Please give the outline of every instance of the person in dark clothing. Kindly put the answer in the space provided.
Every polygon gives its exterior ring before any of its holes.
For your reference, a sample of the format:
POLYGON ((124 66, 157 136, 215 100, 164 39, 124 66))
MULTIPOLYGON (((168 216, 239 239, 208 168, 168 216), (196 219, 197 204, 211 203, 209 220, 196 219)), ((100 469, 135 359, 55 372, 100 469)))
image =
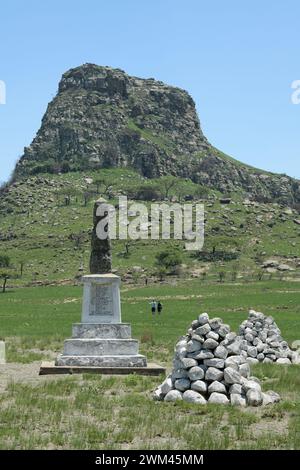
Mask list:
POLYGON ((151 311, 154 316, 156 311, 157 306, 156 302, 153 298, 152 302, 150 302, 151 307, 151 311))
POLYGON ((158 301, 157 306, 157 310, 159 314, 161 314, 163 306, 160 301, 158 301))

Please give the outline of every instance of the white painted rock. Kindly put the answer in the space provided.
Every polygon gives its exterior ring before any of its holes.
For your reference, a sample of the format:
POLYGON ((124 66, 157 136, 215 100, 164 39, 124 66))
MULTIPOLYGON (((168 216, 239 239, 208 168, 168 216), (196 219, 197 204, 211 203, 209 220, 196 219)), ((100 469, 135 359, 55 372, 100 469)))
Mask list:
POLYGON ((215 381, 211 383, 208 388, 208 391, 210 394, 214 392, 222 393, 226 394, 226 388, 224 384, 220 382, 216 381, 215 381))
POLYGON ((228 367, 224 369, 224 379, 227 384, 232 384, 237 383, 237 384, 241 383, 241 377, 240 373, 231 367, 228 367))
POLYGON ((188 370, 188 376, 191 381, 201 380, 204 376, 205 374, 203 368, 202 368, 198 366, 195 366, 188 370))
POLYGON ((182 393, 178 390, 170 390, 166 395, 164 399, 164 401, 169 402, 173 402, 178 400, 182 400, 182 393))
POLYGON ((202 393, 202 394, 207 392, 207 385, 205 381, 199 380, 197 380, 191 383, 191 389, 200 393, 202 393))
POLYGON ((210 396, 208 400, 208 403, 221 404, 228 404, 230 403, 228 398, 222 393, 213 392, 210 396))
POLYGON ((188 390, 183 393, 183 400, 189 403, 204 404, 208 403, 207 402, 205 398, 199 393, 193 390, 188 390))
POLYGON ((261 392, 257 390, 251 389, 247 392, 246 396, 247 404, 250 406, 255 406, 253 407, 259 406, 263 404, 263 396, 261 392))

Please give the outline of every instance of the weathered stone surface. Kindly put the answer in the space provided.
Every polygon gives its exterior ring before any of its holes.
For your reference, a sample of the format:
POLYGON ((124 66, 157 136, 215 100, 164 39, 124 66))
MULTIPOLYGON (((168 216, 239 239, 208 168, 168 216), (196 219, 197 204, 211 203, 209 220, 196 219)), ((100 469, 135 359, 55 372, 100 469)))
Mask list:
POLYGON ((237 383, 238 385, 241 381, 241 377, 238 371, 237 371, 231 367, 226 367, 224 370, 224 379, 227 384, 232 384, 237 383))
POLYGON ((187 348, 186 348, 188 353, 191 352, 195 352, 200 350, 201 348, 201 343, 197 341, 193 340, 192 340, 187 343, 187 348))
POLYGON ((243 377, 248 378, 250 374, 250 367, 248 363, 244 363, 246 364, 241 364, 239 367, 239 371, 240 373, 243 377))
POLYGON ((160 387, 162 392, 164 395, 168 394, 168 392, 174 388, 173 385, 172 380, 169 376, 168 379, 167 377, 163 383, 162 383, 160 387))
POLYGON ((259 390, 249 389, 246 395, 247 404, 250 406, 255 406, 253 407, 259 406, 263 404, 263 398, 262 394, 259 390))
POLYGON ((226 394, 226 388, 224 384, 220 382, 216 381, 215 381, 211 383, 208 388, 208 391, 210 394, 214 392, 222 393, 226 394))
POLYGON ((182 379, 177 379, 174 384, 174 387, 178 390, 182 392, 189 389, 191 384, 190 380, 184 378, 182 379))
POLYGON ((198 320, 200 326, 205 324, 208 323, 209 319, 209 317, 207 313, 203 313, 199 315, 198 320))
POLYGON ((223 371, 219 369, 213 367, 209 367, 206 372, 205 376, 205 380, 211 382, 215 381, 219 381, 223 379, 223 371))
POLYGON ((79 338, 73 338, 64 341, 64 348, 63 355, 79 356, 81 355, 86 356, 109 355, 131 355, 138 354, 138 347, 139 345, 137 340, 129 339, 117 339, 79 338))
MULTIPOLYGON (((279 364, 291 364, 292 352, 289 348, 287 342, 283 340, 281 333, 273 318, 271 317, 266 317, 263 313, 250 310, 248 318, 239 327, 240 340, 246 341, 247 347, 241 346, 247 353, 247 361, 250 365, 260 362, 275 362, 279 364)), ((265 265, 274 264, 273 259, 265 265)))
POLYGON ((206 335, 209 331, 210 333, 211 328, 209 324, 207 323, 199 327, 195 330, 196 334, 197 334, 201 336, 206 335))
POLYGON ((0 341, 0 364, 5 364, 6 360, 5 349, 5 343, 4 341, 0 341))
POLYGON ((204 369, 198 366, 195 366, 188 370, 188 376, 191 381, 201 380, 204 376, 205 374, 204 369))
POLYGON ((182 393, 178 390, 170 390, 163 399, 167 402, 172 402, 180 400, 184 399, 183 398, 182 393))
POLYGON ((214 356, 218 358, 224 359, 224 361, 227 357, 228 353, 227 349, 223 346, 219 345, 215 350, 214 352, 214 356))
POLYGON ((98 338, 103 339, 108 338, 123 339, 131 339, 131 325, 122 323, 116 324, 104 324, 82 323, 73 324, 72 331, 72 338, 98 338))
POLYGON ((225 404, 229 404, 230 402, 226 395, 222 393, 213 392, 210 396, 208 400, 208 403, 220 404, 224 405, 225 404))
POLYGON ((188 378, 188 370, 179 368, 180 369, 174 369, 172 372, 172 378, 175 382, 176 379, 184 378, 188 378))
POLYGON ((239 394, 235 393, 231 393, 230 395, 230 399, 231 405, 236 406, 238 406, 245 407, 247 403, 246 402, 246 398, 239 394))
POLYGON ((219 344, 216 340, 210 338, 204 341, 206 342, 203 343, 203 347, 207 349, 212 350, 216 348, 219 344))
POLYGON ((200 393, 205 394, 207 390, 207 385, 205 381, 199 380, 197 380, 191 383, 191 389, 200 393))
POLYGON ((256 390, 261 392, 261 386, 260 384, 253 380, 242 379, 242 386, 243 390, 247 393, 250 390, 256 390))
POLYGON ((207 333, 206 336, 207 339, 215 339, 213 340, 218 341, 219 337, 219 336, 215 331, 211 331, 207 333))
MULTIPOLYGON (((93 227, 91 239, 91 246, 90 269, 90 274, 98 274, 111 273, 112 267, 111 245, 110 240, 108 234, 105 239, 100 239, 97 234, 97 227, 99 223, 102 224, 106 217, 104 211, 100 216, 98 211, 99 207, 103 205, 103 200, 99 200, 94 203, 93 222, 93 227)), ((108 232, 108 225, 106 228, 106 232, 108 232)))
POLYGON ((235 383, 231 385, 229 389, 229 393, 232 394, 240 394, 241 396, 242 392, 242 385, 237 383, 235 383))
MULTIPOLYGON (((250 367, 247 360, 259 361, 255 358, 249 357, 247 352, 249 347, 247 341, 229 330, 226 334, 225 339, 217 333, 222 326, 221 320, 217 319, 209 320, 208 316, 204 315, 201 321, 205 322, 203 326, 208 325, 216 327, 206 333, 206 339, 203 344, 199 340, 200 350, 188 352, 189 357, 177 358, 180 350, 197 339, 192 338, 196 335, 195 331, 202 327, 197 326, 196 330, 189 328, 186 336, 177 343, 173 362, 174 368, 171 374, 158 389, 157 394, 161 398, 162 392, 175 387, 182 395, 183 399, 192 403, 209 403, 230 404, 240 406, 260 406, 263 402, 268 403, 280 399, 268 391, 269 395, 263 396, 259 379, 250 375, 250 367), (228 346, 238 345, 239 354, 228 355, 228 346), (215 341, 214 349, 207 349, 207 341, 215 341), (203 399, 198 396, 202 395, 203 399)), ((255 327, 255 322, 249 321, 241 325, 240 331, 245 331, 255 327)), ((256 323, 263 320, 263 314, 257 314, 255 318, 257 329, 260 325, 256 323)), ((257 346, 260 340, 256 341, 257 346)))
POLYGON ((183 400, 189 403, 204 404, 206 404, 206 399, 199 393, 193 390, 188 390, 183 393, 183 400))
POLYGON ((183 368, 190 369, 190 368, 198 365, 198 361, 192 358, 182 358, 181 361, 183 368))
POLYGON ((219 369, 223 369, 225 364, 224 360, 219 358, 214 358, 212 359, 206 359, 204 360, 204 364, 209 367, 214 367, 219 369))
POLYGON ((276 363, 281 364, 285 364, 290 365, 291 363, 291 361, 287 358, 280 358, 278 359, 277 359, 276 363))
POLYGON ((85 356, 81 355, 73 356, 69 355, 67 356, 61 355, 57 357, 56 362, 56 366, 81 366, 112 367, 147 367, 147 362, 145 356, 137 354, 138 355, 128 355, 90 356, 85 356))

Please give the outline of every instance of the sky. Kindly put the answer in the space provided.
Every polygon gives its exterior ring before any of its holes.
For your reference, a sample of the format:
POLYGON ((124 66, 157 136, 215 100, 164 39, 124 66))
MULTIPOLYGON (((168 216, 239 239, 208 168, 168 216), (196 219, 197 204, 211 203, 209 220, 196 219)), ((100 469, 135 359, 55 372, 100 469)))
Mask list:
POLYGON ((300 2, 296 0, 226 0, 87 0, 83 2, 76 0, 11 0, 0 4, 0 103, 3 101, 3 83, 6 89, 6 104, 0 104, 0 181, 8 180, 18 158, 22 155, 24 147, 29 145, 37 132, 48 103, 55 96, 61 75, 67 70, 87 62, 121 68, 129 74, 145 78, 151 77, 185 89, 190 93, 195 101, 204 134, 213 145, 236 159, 260 168, 300 178, 300 140, 299 136, 300 104, 292 103, 292 83, 300 78, 299 48, 300 38, 300 2))

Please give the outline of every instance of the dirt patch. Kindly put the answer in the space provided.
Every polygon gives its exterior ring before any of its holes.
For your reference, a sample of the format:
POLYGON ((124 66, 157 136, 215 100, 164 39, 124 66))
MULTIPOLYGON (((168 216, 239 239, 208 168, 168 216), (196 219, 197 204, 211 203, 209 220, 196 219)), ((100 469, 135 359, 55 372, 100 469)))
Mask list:
POLYGON ((25 384, 36 385, 42 382, 46 381, 62 379, 66 377, 65 375, 59 375, 39 376, 40 361, 37 361, 29 364, 11 363, 0 365, 0 393, 3 393, 10 382, 22 383, 25 384))

